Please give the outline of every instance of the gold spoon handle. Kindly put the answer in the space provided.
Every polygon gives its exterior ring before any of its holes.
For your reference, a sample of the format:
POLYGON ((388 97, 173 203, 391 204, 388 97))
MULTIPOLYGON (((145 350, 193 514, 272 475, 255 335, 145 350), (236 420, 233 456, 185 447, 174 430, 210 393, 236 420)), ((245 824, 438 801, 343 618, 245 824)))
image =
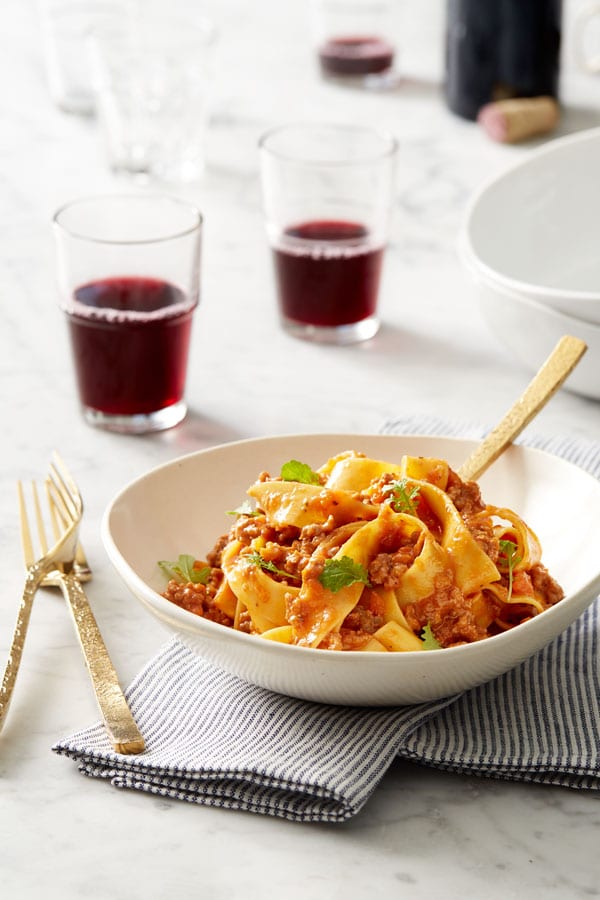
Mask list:
POLYGON ((563 336, 522 395, 503 418, 461 466, 457 472, 464 481, 477 480, 481 475, 501 454, 523 430, 555 393, 575 367, 587 349, 585 342, 572 336, 563 336))

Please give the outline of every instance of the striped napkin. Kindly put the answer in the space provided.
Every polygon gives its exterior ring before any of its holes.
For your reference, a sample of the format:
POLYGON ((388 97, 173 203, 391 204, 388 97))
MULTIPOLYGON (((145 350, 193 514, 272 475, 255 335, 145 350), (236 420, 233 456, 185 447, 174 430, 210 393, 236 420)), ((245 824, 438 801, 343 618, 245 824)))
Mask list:
MULTIPOLYGON (((297 821, 339 822, 354 816, 366 803, 397 755, 448 771, 600 790, 600 686, 598 650, 598 602, 561 636, 533 658, 493 682, 451 698, 416 706, 378 709, 327 706, 276 695, 215 668, 172 639, 138 675, 126 694, 146 742, 146 752, 138 757, 115 754, 100 722, 55 744, 54 751, 76 760, 83 775, 105 779, 113 785, 200 804, 250 811, 297 821)), ((534 445, 565 457, 600 477, 600 446, 570 438, 528 441, 534 445)), ((384 433, 433 433, 478 438, 482 429, 466 425, 451 427, 437 419, 401 419, 386 423, 384 433)))

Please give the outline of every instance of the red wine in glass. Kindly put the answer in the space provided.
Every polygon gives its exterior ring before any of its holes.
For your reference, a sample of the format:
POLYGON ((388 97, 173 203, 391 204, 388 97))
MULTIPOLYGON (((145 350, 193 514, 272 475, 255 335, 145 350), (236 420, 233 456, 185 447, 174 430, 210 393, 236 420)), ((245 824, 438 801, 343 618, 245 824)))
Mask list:
POLYGON ((285 319, 306 325, 321 327, 337 327, 360 322, 375 316, 383 255, 383 246, 373 244, 367 228, 356 222, 333 220, 318 220, 301 223, 287 228, 279 242, 274 248, 275 270, 282 315, 285 319))
POLYGON ((394 56, 394 47, 387 41, 378 36, 361 36, 335 37, 326 41, 319 49, 319 57, 322 71, 327 75, 342 76, 361 76, 384 73, 391 68, 394 56))
POLYGON ((158 279, 134 276, 105 278, 82 285, 74 291, 74 301, 67 313, 74 360, 81 401, 84 406, 109 415, 122 416, 152 413, 177 403, 183 399, 193 311, 195 306, 178 287, 158 279))

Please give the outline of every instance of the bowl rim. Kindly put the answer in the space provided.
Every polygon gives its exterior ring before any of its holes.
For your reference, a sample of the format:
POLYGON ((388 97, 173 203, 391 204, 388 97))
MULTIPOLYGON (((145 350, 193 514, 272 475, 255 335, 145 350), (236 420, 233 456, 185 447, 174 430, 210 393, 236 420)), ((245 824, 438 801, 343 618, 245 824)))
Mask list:
POLYGON ((489 191, 508 179, 516 172, 536 164, 542 158, 561 152, 565 147, 600 140, 600 125, 583 131, 556 138, 535 150, 525 158, 511 164, 500 172, 488 177, 476 190, 468 202, 457 239, 460 255, 468 260, 471 266, 484 273, 494 280, 516 291, 527 292, 541 300, 545 298, 555 300, 591 302, 600 300, 600 292, 544 287, 506 275, 481 260, 475 250, 470 231, 473 218, 478 206, 489 191))
POLYGON ((595 322, 566 313, 562 310, 545 303, 540 299, 532 297, 504 284, 494 277, 483 271, 478 271, 471 267, 469 259, 463 259, 465 264, 470 270, 474 278, 478 283, 515 302, 528 307, 542 316, 553 320, 563 329, 565 334, 575 329, 582 333, 589 331, 595 338, 600 339, 600 322, 595 322))
MULTIPOLYGON (((121 488, 106 506, 101 521, 101 538, 108 557, 117 572, 129 589, 144 606, 151 605, 157 617, 161 606, 165 612, 165 618, 177 621, 184 632, 192 633, 198 638, 220 637, 248 647, 256 647, 257 636, 233 630, 178 607, 166 600, 134 571, 118 548, 111 532, 110 520, 115 509, 131 490, 165 470, 178 467, 183 463, 218 452, 227 447, 241 447, 245 445, 311 438, 343 440, 347 438, 384 438, 442 440, 460 444, 478 444, 474 440, 463 437, 417 433, 392 435, 379 433, 294 433, 248 438, 218 444, 179 456, 153 467, 121 488)), ((509 630, 472 643, 444 649, 444 653, 433 654, 432 667, 443 666, 454 657, 477 657, 486 647, 499 649, 516 640, 524 643, 527 635, 544 628, 543 623, 562 614, 566 603, 570 606, 576 605, 582 594, 589 591, 594 596, 575 618, 578 618, 600 592, 600 571, 592 580, 541 614, 509 630)), ((384 654, 350 651, 326 654, 332 665, 344 665, 350 660, 368 657, 373 665, 392 666, 411 665, 411 661, 423 658, 423 650, 384 654), (375 663, 375 658, 386 661, 375 663)), ((274 657, 292 654, 316 661, 314 648, 283 644, 275 641, 263 640, 260 644, 261 652, 270 654, 274 657)), ((510 448, 527 455, 549 458, 568 468, 574 468, 598 488, 598 480, 584 469, 561 457, 541 449, 514 443, 510 448)), ((543 642, 542 646, 557 637, 565 628, 543 642)))

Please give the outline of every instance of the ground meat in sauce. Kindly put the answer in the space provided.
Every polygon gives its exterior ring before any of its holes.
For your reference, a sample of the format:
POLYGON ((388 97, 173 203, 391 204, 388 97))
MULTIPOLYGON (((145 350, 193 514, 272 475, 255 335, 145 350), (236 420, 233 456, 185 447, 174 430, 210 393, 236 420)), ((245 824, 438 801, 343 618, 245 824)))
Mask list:
POLYGON ((494 528, 493 523, 490 517, 476 515, 474 517, 465 519, 465 524, 473 538, 482 549, 490 558, 495 564, 499 556, 499 540, 494 533, 494 528))
POLYGON ((252 622, 249 612, 247 610, 243 610, 240 614, 238 626, 239 630, 245 633, 252 634, 257 632, 252 622))
POLYGON ((541 563, 532 566, 529 571, 534 591, 537 595, 541 595, 548 606, 552 606, 561 600, 565 595, 564 591, 541 563))
POLYGON ((399 587, 403 576, 418 555, 421 545, 419 541, 421 533, 417 532, 405 538, 405 543, 394 552, 377 554, 368 567, 369 580, 371 584, 389 589, 395 589, 399 587))
POLYGON ((463 482, 457 473, 450 468, 446 490, 448 495, 463 518, 469 518, 476 514, 485 510, 485 505, 482 500, 480 489, 477 483, 472 481, 467 482, 463 482))
POLYGON ((364 606, 360 603, 345 617, 339 632, 330 632, 319 645, 319 650, 361 650, 369 641, 374 633, 384 624, 383 611, 383 606, 377 602, 377 599, 372 596, 368 606, 364 606))
POLYGON ((362 632, 368 635, 372 635, 376 631, 384 624, 384 619, 381 613, 377 613, 358 604, 346 618, 343 623, 342 628, 354 632, 362 632))
POLYGON ((264 514, 253 516, 242 515, 231 529, 230 536, 244 545, 248 545, 257 538, 261 538, 267 541, 288 545, 299 536, 300 529, 293 526, 284 526, 276 528, 268 524, 264 514))
POLYGON ((207 562, 211 567, 220 568, 222 559, 222 552, 229 540, 229 534, 225 534, 220 537, 211 550, 207 555, 207 562))
POLYGON ((389 486, 400 479, 398 473, 384 473, 380 478, 375 481, 369 486, 368 490, 357 495, 358 499, 377 504, 382 504, 386 502, 390 499, 390 495, 389 486))
POLYGON ((403 610, 410 628, 418 635, 428 623, 434 636, 444 648, 480 640, 488 635, 486 629, 476 622, 470 603, 453 583, 453 579, 447 572, 437 578, 435 584, 436 589, 431 595, 415 603, 408 603, 403 610))
POLYGON ((214 597, 216 590, 215 584, 211 582, 207 585, 191 583, 181 583, 171 579, 162 595, 168 600, 178 606, 212 621, 228 626, 232 626, 233 622, 231 618, 214 605, 214 597))

